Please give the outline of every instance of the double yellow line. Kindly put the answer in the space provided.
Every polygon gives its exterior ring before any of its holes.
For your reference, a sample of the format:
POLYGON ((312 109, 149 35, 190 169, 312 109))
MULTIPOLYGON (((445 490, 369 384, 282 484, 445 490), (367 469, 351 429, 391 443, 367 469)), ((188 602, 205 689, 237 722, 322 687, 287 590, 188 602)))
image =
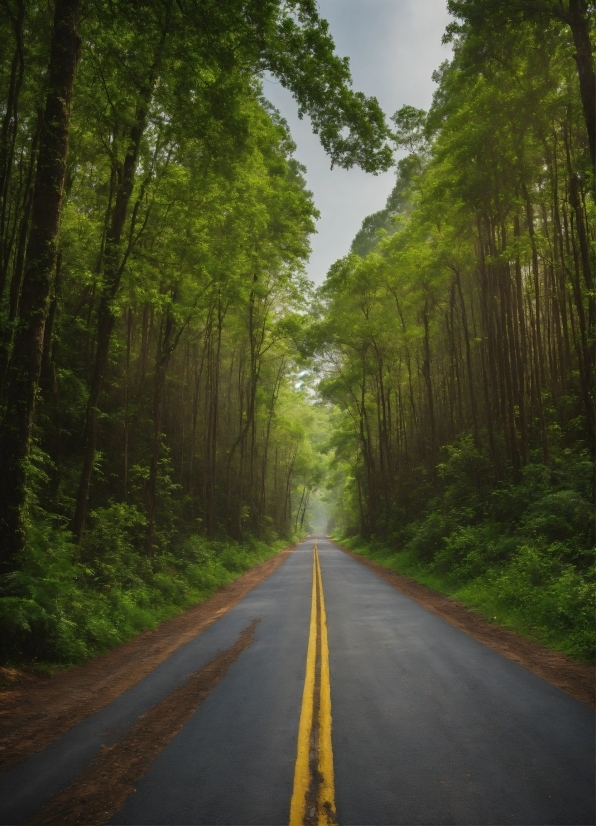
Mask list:
POLYGON ((290 826, 328 826, 336 823, 333 762, 331 734, 331 703, 327 625, 317 541, 315 537, 313 568, 313 577, 310 626, 306 665, 306 673, 299 727, 297 757, 295 768, 293 792, 290 811, 290 826))

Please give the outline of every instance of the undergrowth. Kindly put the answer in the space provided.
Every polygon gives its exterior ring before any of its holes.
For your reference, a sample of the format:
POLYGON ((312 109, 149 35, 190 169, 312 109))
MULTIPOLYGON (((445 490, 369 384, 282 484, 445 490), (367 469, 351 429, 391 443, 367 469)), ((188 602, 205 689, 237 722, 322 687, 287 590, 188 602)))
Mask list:
POLYGON ((447 461, 439 467, 443 485, 440 495, 429 502, 422 518, 401 524, 389 537, 336 537, 345 547, 462 602, 466 606, 482 613, 487 619, 583 661, 593 661, 596 648, 593 483, 593 465, 586 456, 565 452, 548 467, 539 463, 529 464, 518 482, 483 488, 477 481, 483 478, 480 458, 469 441, 450 447, 447 461))
POLYGON ((104 652, 144 630, 156 627, 160 622, 208 598, 217 590, 283 548, 287 543, 281 540, 269 544, 253 539, 241 544, 230 540, 212 541, 196 535, 189 536, 176 547, 176 553, 161 552, 150 559, 142 552, 146 521, 141 512, 131 505, 115 504, 93 512, 90 528, 80 548, 74 544, 69 533, 44 517, 31 523, 28 542, 17 571, 5 577, 0 585, 0 659, 6 665, 29 664, 48 671, 47 665, 72 665, 104 652))

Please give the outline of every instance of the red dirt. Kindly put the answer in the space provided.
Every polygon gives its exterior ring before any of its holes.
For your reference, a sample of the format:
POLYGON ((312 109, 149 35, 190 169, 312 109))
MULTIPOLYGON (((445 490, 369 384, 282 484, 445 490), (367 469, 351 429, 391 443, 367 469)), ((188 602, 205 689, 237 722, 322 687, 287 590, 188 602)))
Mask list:
POLYGON ((456 600, 441 594, 404 576, 391 571, 379 564, 334 544, 345 553, 371 570, 389 584, 448 622, 504 656, 520 664, 540 677, 589 706, 595 707, 595 668, 576 662, 562 653, 548 649, 507 629, 489 623, 481 614, 470 610, 456 600))
POLYGON ((153 631, 146 631, 107 653, 72 669, 49 678, 32 675, 12 669, 0 669, 0 676, 7 685, 0 693, 0 771, 5 772, 31 755, 42 750, 88 716, 100 710, 148 674, 180 647, 201 633, 244 598, 247 593, 266 578, 285 561, 295 546, 291 546, 249 571, 202 603, 163 623, 153 631))
POLYGON ((87 824, 97 826, 108 823, 120 809, 129 795, 135 791, 135 784, 146 772, 159 754, 182 728, 193 713, 223 677, 232 663, 252 642, 258 619, 241 632, 236 643, 190 677, 187 682, 140 717, 121 741, 109 746, 103 745, 98 755, 92 760, 87 769, 66 788, 57 793, 31 820, 30 824, 87 824))

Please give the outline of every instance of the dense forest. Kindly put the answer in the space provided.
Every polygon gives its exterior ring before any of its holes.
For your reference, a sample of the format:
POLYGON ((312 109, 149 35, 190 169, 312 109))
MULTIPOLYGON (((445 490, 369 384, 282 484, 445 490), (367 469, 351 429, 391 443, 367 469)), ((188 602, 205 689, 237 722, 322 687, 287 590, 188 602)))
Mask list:
POLYGON ((261 76, 266 69, 290 89, 335 165, 380 171, 392 163, 391 133, 376 101, 352 90, 348 62, 337 57, 327 27, 312 2, 240 2, 57 0, 53 4, 10 0, 2 3, 0 78, 2 121, 0 140, 0 368, 2 416, 0 431, 0 515, 3 656, 70 661, 90 655, 203 596, 302 532, 309 496, 321 473, 313 411, 301 391, 294 345, 304 326, 310 287, 303 274, 316 212, 285 124, 261 95, 261 76))
POLYGON ((594 17, 583 3, 499 3, 471 0, 449 4, 454 20, 446 34, 455 55, 434 74, 438 86, 429 113, 405 105, 393 116, 396 143, 408 153, 398 164, 397 182, 384 210, 366 218, 349 255, 335 264, 319 294, 319 321, 311 332, 313 350, 318 354, 322 396, 342 410, 332 440, 337 455, 336 486, 346 485, 336 507, 337 534, 360 536, 374 557, 461 597, 486 612, 577 654, 591 656, 594 637, 594 357, 596 212, 594 202, 594 17))
POLYGON ((84 659, 188 606, 312 528, 312 495, 326 499, 333 534, 355 548, 458 597, 495 618, 582 658, 593 648, 594 361, 596 208, 594 202, 595 125, 594 18, 585 0, 450 0, 453 59, 435 72, 436 92, 428 113, 405 105, 388 121, 376 101, 352 90, 348 61, 337 57, 329 31, 313 0, 228 0, 221 4, 192 0, 56 0, 52 3, 3 0, 0 39, 0 642, 3 661, 69 663, 84 659), (334 265, 317 292, 303 273, 317 213, 286 124, 261 93, 265 70, 292 92, 301 115, 308 117, 333 165, 376 173, 397 164, 396 184, 385 209, 366 219, 347 256, 334 265))

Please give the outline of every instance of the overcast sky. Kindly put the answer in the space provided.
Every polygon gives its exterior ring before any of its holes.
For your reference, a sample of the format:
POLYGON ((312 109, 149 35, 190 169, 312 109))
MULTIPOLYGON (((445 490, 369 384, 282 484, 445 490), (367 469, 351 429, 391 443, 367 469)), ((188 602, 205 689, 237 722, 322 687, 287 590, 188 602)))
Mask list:
MULTIPOLYGON (((449 19, 445 0, 319 0, 320 15, 328 20, 339 55, 349 57, 355 89, 378 99, 388 116, 405 104, 425 109, 429 108, 435 86, 431 78, 432 73, 450 54, 450 49, 440 42, 449 19)), ((312 243, 313 250, 308 267, 308 275, 317 285, 323 281, 331 264, 348 252, 352 240, 366 216, 383 208, 394 183, 395 170, 376 176, 358 170, 330 169, 330 162, 310 128, 308 119, 298 120, 296 105, 291 95, 277 83, 265 79, 264 92, 288 122, 297 147, 296 158, 307 167, 307 181, 321 215, 312 243)))

